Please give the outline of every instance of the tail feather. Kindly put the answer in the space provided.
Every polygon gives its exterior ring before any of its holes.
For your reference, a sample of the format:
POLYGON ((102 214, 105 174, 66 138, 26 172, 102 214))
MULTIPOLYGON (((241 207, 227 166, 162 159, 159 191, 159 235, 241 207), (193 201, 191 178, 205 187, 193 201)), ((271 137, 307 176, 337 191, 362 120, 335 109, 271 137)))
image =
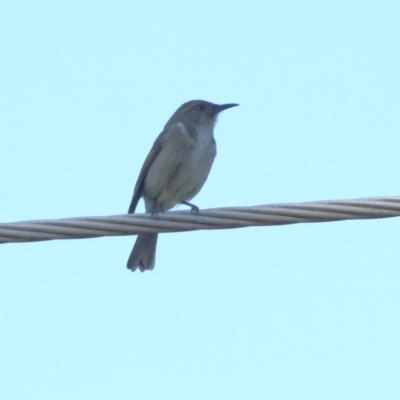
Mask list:
POLYGON ((138 267, 142 273, 146 270, 153 270, 155 263, 155 257, 158 234, 139 234, 137 238, 127 263, 127 268, 134 272, 138 267))

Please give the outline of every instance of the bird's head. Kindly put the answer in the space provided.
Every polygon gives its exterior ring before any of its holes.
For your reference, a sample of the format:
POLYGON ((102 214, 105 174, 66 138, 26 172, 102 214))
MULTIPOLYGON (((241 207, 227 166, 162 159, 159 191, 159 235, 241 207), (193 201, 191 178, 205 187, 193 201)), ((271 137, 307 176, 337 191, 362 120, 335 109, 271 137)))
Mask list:
POLYGON ((220 112, 229 108, 233 107, 238 106, 238 104, 232 103, 224 104, 220 105, 209 102, 202 100, 192 100, 181 105, 176 111, 170 119, 167 124, 176 123, 180 122, 183 123, 187 122, 191 123, 197 127, 205 126, 214 125, 220 112))

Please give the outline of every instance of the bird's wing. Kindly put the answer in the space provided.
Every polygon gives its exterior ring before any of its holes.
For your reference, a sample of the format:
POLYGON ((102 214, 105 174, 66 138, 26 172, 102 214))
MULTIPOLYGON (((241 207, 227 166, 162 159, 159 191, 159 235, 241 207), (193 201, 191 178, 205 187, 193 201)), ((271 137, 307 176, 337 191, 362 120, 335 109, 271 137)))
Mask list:
POLYGON ((142 196, 143 186, 144 180, 150 168, 164 146, 166 132, 166 129, 164 129, 157 138, 154 143, 153 146, 145 160, 136 183, 133 195, 128 211, 128 213, 134 213, 137 205, 139 201, 142 196))

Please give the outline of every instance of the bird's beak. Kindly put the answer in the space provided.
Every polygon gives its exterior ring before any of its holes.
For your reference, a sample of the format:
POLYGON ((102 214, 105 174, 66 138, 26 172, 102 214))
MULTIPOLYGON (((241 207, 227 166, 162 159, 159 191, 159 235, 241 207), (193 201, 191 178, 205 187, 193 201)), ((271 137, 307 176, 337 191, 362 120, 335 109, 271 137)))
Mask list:
POLYGON ((216 105, 215 109, 216 113, 218 113, 229 108, 235 107, 240 105, 235 103, 230 103, 228 104, 216 105))

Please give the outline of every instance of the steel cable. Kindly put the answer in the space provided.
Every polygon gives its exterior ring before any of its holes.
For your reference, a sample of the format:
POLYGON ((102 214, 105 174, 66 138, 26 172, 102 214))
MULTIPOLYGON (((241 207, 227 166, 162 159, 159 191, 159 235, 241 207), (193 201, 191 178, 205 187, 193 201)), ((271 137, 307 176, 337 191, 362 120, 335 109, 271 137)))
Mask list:
POLYGON ((344 220, 384 218, 400 216, 400 197, 377 197, 353 200, 340 200, 299 203, 275 204, 245 207, 230 207, 200 210, 197 214, 189 211, 172 211, 155 215, 145 214, 128 214, 105 217, 86 217, 52 220, 43 220, 8 223, 0 223, 0 243, 44 241, 46 240, 90 238, 108 236, 136 235, 140 233, 161 232, 178 232, 198 230, 227 229, 256 226, 265 226, 317 222, 339 221, 344 220))

